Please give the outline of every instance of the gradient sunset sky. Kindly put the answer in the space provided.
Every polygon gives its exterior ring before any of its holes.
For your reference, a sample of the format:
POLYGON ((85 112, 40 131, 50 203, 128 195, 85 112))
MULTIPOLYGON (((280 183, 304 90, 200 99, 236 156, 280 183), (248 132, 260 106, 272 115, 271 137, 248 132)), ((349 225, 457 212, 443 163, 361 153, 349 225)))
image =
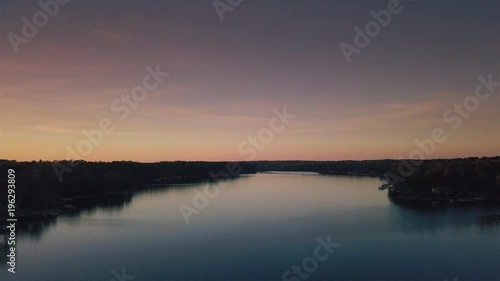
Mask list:
POLYGON ((385 9, 388 1, 286 1, 246 0, 220 20, 210 0, 191 1, 171 0, 118 1, 74 0, 62 6, 55 17, 15 53, 7 37, 10 32, 21 34, 22 16, 30 17, 40 9, 36 1, 7 1, 1 3, 1 87, 0 158, 20 160, 62 160, 67 156, 66 146, 74 147, 84 137, 80 131, 96 129, 101 118, 111 118, 117 127, 84 160, 130 160, 148 162, 167 160, 244 160, 248 157, 237 152, 238 145, 270 124, 274 107, 281 110, 284 106, 298 116, 262 150, 255 159, 294 159, 317 160, 405 158, 416 148, 414 140, 428 138, 434 128, 444 128, 449 138, 428 158, 439 158, 500 155, 499 136, 499 90, 487 100, 455 131, 443 119, 443 113, 475 92, 479 75, 493 74, 495 81, 499 81, 500 1, 402 1, 403 11, 364 49, 347 64, 339 45, 343 41, 352 44, 355 26, 363 27, 372 17, 369 11, 385 9), (141 83, 147 65, 158 66, 171 74, 123 121, 110 108, 111 102, 141 83))

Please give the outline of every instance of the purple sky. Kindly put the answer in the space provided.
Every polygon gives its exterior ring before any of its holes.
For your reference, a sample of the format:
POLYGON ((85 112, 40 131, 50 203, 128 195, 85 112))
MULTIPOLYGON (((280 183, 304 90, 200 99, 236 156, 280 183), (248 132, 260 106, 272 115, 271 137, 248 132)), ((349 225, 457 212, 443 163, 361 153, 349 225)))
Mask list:
MULTIPOLYGON (((499 87, 453 130, 455 123, 443 120, 443 114, 475 93, 479 76, 491 76, 499 82, 500 1, 402 1, 403 12, 392 16, 391 23, 348 63, 339 46, 341 42, 353 43, 356 26, 363 28, 372 18, 369 11, 386 9, 388 1, 244 1, 220 21, 211 0, 195 1, 166 0, 144 1, 121 1, 73 0, 61 6, 59 12, 15 53, 7 34, 22 35, 23 17, 30 19, 41 9, 36 1, 6 1, 1 3, 1 115, 0 158, 21 160, 66 159, 69 147, 76 148, 85 137, 81 131, 97 129, 102 118, 110 118, 115 128, 81 158, 88 160, 134 160, 147 162, 165 160, 250 160, 250 154, 240 153, 238 146, 253 149, 247 139, 268 128, 274 109, 282 110, 284 106, 297 116, 260 149, 255 148, 255 159, 314 159, 327 160, 350 159, 407 158, 417 147, 414 141, 429 138, 434 128, 443 128, 448 139, 425 158, 499 155, 499 87), (122 121, 110 107, 114 100, 142 83, 147 66, 156 67, 171 74, 155 87, 122 121)), ((448 117, 459 116, 453 111, 448 117)))

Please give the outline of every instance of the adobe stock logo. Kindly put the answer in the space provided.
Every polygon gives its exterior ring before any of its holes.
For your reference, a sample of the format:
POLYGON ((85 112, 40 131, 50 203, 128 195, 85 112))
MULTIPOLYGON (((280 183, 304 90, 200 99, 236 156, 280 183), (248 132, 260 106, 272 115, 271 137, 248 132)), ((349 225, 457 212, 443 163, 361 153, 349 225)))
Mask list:
POLYGON ((33 39, 38 33, 39 29, 45 27, 48 23, 50 18, 54 18, 58 14, 60 10, 60 5, 64 5, 70 2, 70 0, 41 0, 37 2, 41 9, 33 14, 31 20, 26 17, 22 17, 21 20, 23 22, 23 26, 21 28, 21 36, 13 32, 9 32, 7 36, 16 54, 20 53, 19 46, 22 44, 29 44, 29 39, 33 39))
POLYGON ((341 244, 331 242, 331 235, 326 236, 326 240, 320 237, 317 237, 316 240, 318 244, 314 250, 312 256, 307 257, 303 259, 301 265, 293 265, 290 269, 285 271, 282 275, 282 281, 297 281, 306 280, 319 268, 319 263, 325 261, 334 253, 335 249, 339 248, 341 244))
POLYGON ((268 127, 265 127, 259 130, 257 134, 253 136, 249 136, 246 141, 242 141, 238 146, 237 149, 240 155, 248 155, 245 161, 253 161, 256 157, 258 151, 264 150, 266 145, 270 143, 274 140, 276 134, 280 133, 290 124, 290 120, 296 119, 297 115, 286 112, 288 107, 284 106, 281 112, 276 108, 272 109, 275 116, 270 119, 268 127))
POLYGON ((224 21, 224 13, 229 12, 233 12, 236 7, 240 5, 243 1, 244 0, 224 0, 227 2, 225 2, 221 0, 214 0, 212 4, 221 22, 224 21))
POLYGON ((392 19, 392 15, 400 14, 403 10, 403 8, 400 4, 399 0, 390 0, 387 5, 387 9, 376 12, 373 9, 370 13, 374 19, 374 20, 367 22, 364 28, 364 31, 357 26, 354 27, 355 34, 354 39, 354 46, 345 42, 341 42, 339 46, 347 62, 351 63, 352 60, 351 57, 353 54, 360 54, 362 49, 366 48, 371 42, 371 40, 377 36, 381 33, 382 27, 387 27, 390 23, 392 19))

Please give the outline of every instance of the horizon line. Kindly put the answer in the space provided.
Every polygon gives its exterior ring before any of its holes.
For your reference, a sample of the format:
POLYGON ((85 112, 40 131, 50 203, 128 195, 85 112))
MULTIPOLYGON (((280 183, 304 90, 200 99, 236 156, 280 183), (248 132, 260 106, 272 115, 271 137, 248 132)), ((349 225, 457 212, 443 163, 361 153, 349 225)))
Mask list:
POLYGON ((446 158, 430 158, 426 159, 410 158, 388 158, 366 159, 357 160, 353 159, 329 160, 308 160, 298 159, 288 160, 284 159, 280 160, 273 159, 275 160, 166 160, 150 162, 146 162, 130 160, 122 160, 100 161, 96 161, 80 159, 76 160, 41 160, 43 159, 35 160, 21 160, 23 161, 12 159, 0 159, 0 162, 16 162, 20 163, 39 162, 77 162, 100 163, 127 162, 139 163, 144 164, 150 164, 170 162, 204 162, 209 163, 232 162, 234 163, 239 162, 244 162, 248 163, 255 162, 319 162, 341 162, 352 161, 356 162, 371 161, 404 161, 408 160, 417 161, 449 160, 459 160, 475 158, 476 159, 481 159, 485 158, 489 159, 500 158, 500 154, 495 156, 470 156, 466 157, 446 158))

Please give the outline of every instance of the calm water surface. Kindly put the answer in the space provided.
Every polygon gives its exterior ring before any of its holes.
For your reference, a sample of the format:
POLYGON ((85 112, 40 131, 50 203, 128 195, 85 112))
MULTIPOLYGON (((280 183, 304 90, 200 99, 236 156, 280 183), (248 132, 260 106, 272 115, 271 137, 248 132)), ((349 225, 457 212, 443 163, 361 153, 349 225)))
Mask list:
POLYGON ((250 280, 255 281, 282 280, 282 274, 294 265, 301 265, 304 259, 311 256, 318 243, 315 239, 331 235, 331 241, 341 244, 327 260, 319 263, 317 270, 308 275, 307 280, 454 280, 500 280, 500 225, 487 222, 481 216, 500 213, 500 208, 440 208, 414 209, 401 207, 390 202, 385 192, 376 190, 381 182, 377 178, 283 174, 256 174, 227 182, 227 187, 198 214, 190 217, 190 225, 186 224, 178 208, 180 203, 190 204, 196 191, 202 191, 208 183, 147 190, 136 194, 128 201, 97 208, 91 208, 77 214, 61 216, 54 220, 30 224, 18 233, 17 274, 7 274, 4 253, 0 270, 0 280, 53 281, 108 281, 114 278, 112 270, 120 272, 123 268, 137 280, 250 280))

